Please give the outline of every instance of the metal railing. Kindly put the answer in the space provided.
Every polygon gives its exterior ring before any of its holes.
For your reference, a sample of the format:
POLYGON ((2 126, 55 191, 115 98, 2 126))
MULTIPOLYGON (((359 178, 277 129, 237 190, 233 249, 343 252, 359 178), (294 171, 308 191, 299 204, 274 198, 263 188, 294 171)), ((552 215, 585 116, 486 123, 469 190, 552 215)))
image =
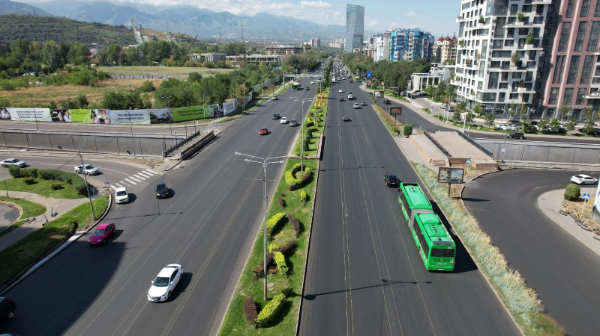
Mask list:
POLYGON ((493 153, 489 150, 484 147, 478 143, 469 136, 460 131, 456 131, 458 134, 470 143, 492 158, 493 158, 493 153))
POLYGON ((424 133, 429 140, 445 155, 448 157, 452 157, 452 155, 436 140, 433 137, 428 131, 424 131, 424 133))
POLYGON ((180 142, 177 142, 175 145, 168 149, 164 151, 163 156, 164 157, 166 157, 178 149, 184 146, 201 133, 199 130, 188 137, 184 139, 180 142))

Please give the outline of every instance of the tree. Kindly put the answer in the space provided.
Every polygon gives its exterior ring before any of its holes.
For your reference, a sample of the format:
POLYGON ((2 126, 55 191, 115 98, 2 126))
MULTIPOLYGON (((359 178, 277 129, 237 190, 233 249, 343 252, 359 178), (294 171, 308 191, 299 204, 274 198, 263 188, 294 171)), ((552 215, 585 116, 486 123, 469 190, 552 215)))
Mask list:
POLYGON ((595 112, 592 106, 588 106, 586 107, 585 118, 585 125, 583 129, 585 133, 590 133, 594 131, 594 128, 596 119, 595 112))
POLYGON ((245 84, 236 84, 233 91, 233 96, 236 97, 245 97, 248 92, 249 92, 248 89, 245 84))
POLYGON ((567 117, 570 110, 570 107, 568 101, 565 99, 563 99, 563 101, 558 111, 561 118, 561 124, 563 121, 563 119, 567 117))
POLYGON ((471 110, 467 110, 465 117, 465 119, 467 123, 471 123, 474 119, 475 115, 474 114, 471 110))
POLYGON ((483 109, 479 103, 478 103, 474 106, 473 110, 477 115, 481 116, 483 113, 483 109))
POLYGON ((511 61, 514 67, 515 66, 521 61, 521 59, 517 52, 514 52, 511 56, 511 61))
POLYGON ((197 72, 192 72, 188 74, 188 81, 191 82, 198 82, 202 80, 202 75, 197 72))
POLYGON ((539 121, 538 126, 539 130, 542 131, 545 129, 547 129, 549 125, 549 121, 548 118, 544 117, 539 121))
POLYGON ((493 113, 487 113, 485 117, 485 123, 488 127, 492 128, 494 124, 495 120, 495 117, 493 113))
POLYGON ((75 100, 77 103, 77 108, 84 108, 89 106, 89 103, 85 94, 82 93, 76 97, 75 100))
POLYGON ((551 124, 549 126, 552 131, 557 130, 560 126, 560 121, 559 123, 558 119, 554 118, 550 123, 551 124))
POLYGON ((52 41, 48 41, 44 43, 43 52, 44 62, 51 71, 62 68, 64 66, 63 59, 60 54, 59 47, 52 41))
POLYGON ((523 114, 524 116, 527 112, 527 105, 525 104, 521 104, 519 108, 518 113, 520 117, 520 120, 522 120, 523 114))
POLYGON ((458 108, 457 108, 453 114, 452 119, 452 121, 457 122, 459 122, 461 119, 461 113, 458 108))
POLYGON ((511 119, 513 118, 517 111, 516 112, 516 107, 515 103, 510 103, 509 106, 508 111, 507 111, 511 119))
POLYGON ((573 118, 566 123, 566 129, 569 131, 574 131, 577 124, 577 120, 576 122, 573 118))

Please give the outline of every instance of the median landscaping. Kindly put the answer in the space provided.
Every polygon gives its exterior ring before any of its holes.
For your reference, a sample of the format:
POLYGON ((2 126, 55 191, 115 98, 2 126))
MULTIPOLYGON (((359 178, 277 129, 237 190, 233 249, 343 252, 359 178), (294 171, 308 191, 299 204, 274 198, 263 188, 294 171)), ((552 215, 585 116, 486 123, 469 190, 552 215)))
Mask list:
MULTIPOLYGON (((72 236, 78 230, 83 230, 93 223, 92 215, 89 203, 84 203, 72 209, 56 219, 51 221, 41 228, 34 231, 13 245, 0 252, 0 288, 7 284, 21 272, 34 264, 72 236)), ((108 195, 99 198, 93 201, 95 213, 99 216, 106 211, 108 204, 108 195)))
POLYGON ((303 172, 300 165, 300 160, 288 160, 267 213, 267 266, 263 267, 263 228, 261 228, 234 293, 218 335, 295 335, 296 325, 301 296, 310 227, 312 219, 318 167, 318 160, 306 160, 303 172), (268 274, 268 301, 263 301, 264 272, 268 274))
POLYGON ((46 197, 69 199, 74 199, 87 197, 87 187, 83 178, 74 173, 67 173, 62 171, 49 169, 42 170, 35 168, 24 169, 14 166, 9 168, 9 172, 13 178, 4 180, 0 187, 6 184, 6 188, 10 191, 18 191, 34 193, 46 197))
POLYGON ((329 88, 325 88, 321 94, 319 94, 312 104, 306 119, 302 124, 304 135, 304 144, 302 141, 302 134, 300 134, 294 148, 293 154, 299 157, 302 153, 302 146, 304 146, 304 157, 315 157, 316 159, 319 145, 320 135, 323 134, 328 105, 329 88))

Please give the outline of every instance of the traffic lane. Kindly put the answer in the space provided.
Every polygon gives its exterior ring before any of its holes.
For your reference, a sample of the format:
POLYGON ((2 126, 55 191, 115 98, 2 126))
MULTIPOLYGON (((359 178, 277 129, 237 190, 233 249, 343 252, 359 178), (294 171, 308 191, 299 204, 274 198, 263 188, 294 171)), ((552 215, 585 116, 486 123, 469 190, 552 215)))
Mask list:
MULTIPOLYGON (((170 124, 150 125, 137 125, 122 124, 116 125, 94 124, 64 123, 41 122, 37 123, 38 127, 36 128, 35 122, 20 122, 12 121, 10 122, 0 123, 0 128, 5 130, 40 131, 84 132, 100 133, 139 134, 144 134, 175 135, 175 129, 179 135, 186 134, 186 128, 190 135, 194 131, 194 125, 183 125, 175 123, 170 124)), ((203 123, 196 126, 197 131, 203 128, 212 127, 211 123, 203 123)))
POLYGON ((547 311, 559 324, 564 326, 569 335, 589 335, 596 334, 600 324, 595 317, 595 312, 600 311, 600 295, 596 293, 597 280, 600 276, 600 257, 592 252, 580 242, 550 220, 539 209, 536 203, 539 195, 551 190, 564 189, 568 184, 571 176, 581 172, 530 170, 518 169, 487 175, 467 185, 463 194, 463 199, 468 209, 478 221, 483 231, 491 237, 492 243, 500 248, 512 268, 519 271, 530 287, 537 292, 547 311), (508 192, 497 192, 503 190, 508 192))
MULTIPOLYGON (((221 191, 220 181, 230 181, 239 174, 229 172, 226 167, 240 168, 240 164, 231 163, 226 164, 216 156, 221 155, 230 159, 236 148, 232 148, 222 151, 209 150, 205 154, 214 157, 201 161, 206 163, 195 167, 192 161, 188 167, 191 172, 175 187, 173 198, 164 200, 156 200, 151 188, 145 195, 151 198, 135 202, 127 214, 111 211, 106 221, 114 220, 117 224, 117 228, 126 228, 120 233, 126 246, 122 256, 116 256, 106 263, 116 263, 124 268, 115 271, 103 269, 100 277, 88 268, 97 266, 93 263, 84 262, 78 258, 80 254, 77 249, 73 250, 73 260, 62 260, 67 253, 63 252, 41 269, 51 274, 77 273, 75 277, 80 283, 92 283, 90 291, 77 287, 78 292, 72 292, 68 281, 62 280, 55 284, 53 280, 58 276, 45 276, 38 271, 28 278, 34 284, 22 283, 12 291, 21 291, 30 295, 29 300, 23 299, 18 301, 24 304, 35 304, 35 297, 45 297, 49 302, 63 300, 68 306, 65 313, 55 316, 47 313, 53 309, 46 309, 46 314, 32 313, 23 318, 24 323, 13 329, 19 333, 32 334, 62 334, 71 326, 76 330, 85 329, 97 311, 102 311, 101 305, 111 301, 117 290, 125 286, 124 296, 129 299, 126 304, 109 308, 121 314, 118 319, 101 319, 104 323, 108 321, 116 327, 128 318, 131 311, 135 311, 134 299, 140 299, 139 289, 143 289, 140 297, 144 298, 148 279, 152 279, 165 264, 147 259, 153 255, 145 250, 156 247, 162 249, 164 245, 180 245, 180 241, 168 239, 167 234, 177 228, 185 236, 190 230, 185 227, 192 224, 173 225, 178 217, 196 208, 197 204, 188 204, 197 199, 192 195, 186 195, 185 191, 203 192, 208 199, 198 199, 199 204, 210 207, 217 194, 213 190, 221 191), (198 186, 208 181, 216 184, 197 191, 198 186), (67 271, 64 267, 65 263, 73 267, 67 271), (61 288, 56 291, 47 291, 47 288, 61 288), (217 172, 227 177, 216 178, 217 172), (169 208, 173 205, 179 205, 183 208, 169 208), (73 305, 77 310, 68 310, 73 305), (109 288, 101 295, 104 287, 109 288), (63 298, 75 298, 70 301, 63 298), (188 201, 187 205, 180 200, 188 201), (195 181, 199 184, 189 183, 195 181)), ((224 138, 222 143, 237 146, 245 144, 252 146, 246 137, 237 137, 232 133, 233 143, 224 138)), ((293 130, 287 137, 291 140, 294 136, 293 130)), ((230 276, 231 268, 223 277, 230 276)), ((245 123, 250 123, 253 118, 248 118, 245 123)), ((241 126, 242 132, 249 129, 241 126)), ((285 146, 283 142, 273 142, 285 146)), ((162 178, 169 179, 169 175, 162 178)))

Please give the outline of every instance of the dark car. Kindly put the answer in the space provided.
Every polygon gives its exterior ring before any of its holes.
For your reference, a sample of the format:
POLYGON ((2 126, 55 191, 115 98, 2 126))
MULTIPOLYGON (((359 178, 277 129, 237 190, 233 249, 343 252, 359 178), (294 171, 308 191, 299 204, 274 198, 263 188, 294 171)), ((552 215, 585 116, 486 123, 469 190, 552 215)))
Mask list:
POLYGON ((343 117, 343 121, 346 122, 350 121, 350 117, 346 115, 346 116, 343 117))
POLYGON ((306 86, 308 87, 305 87, 305 90, 310 90, 310 87, 306 86))
POLYGON ((384 176, 384 180, 386 184, 386 186, 392 186, 390 187, 399 186, 399 179, 393 174, 387 174, 385 175, 384 176))
POLYGON ((526 139, 523 133, 521 132, 514 132, 506 135, 507 138, 516 139, 526 139))
POLYGON ((15 313, 14 313, 17 307, 16 303, 12 300, 6 297, 0 297, 0 320, 12 319, 14 317, 15 313))
POLYGON ((344 100, 344 99, 341 95, 338 100, 341 102, 345 101, 344 100))
POLYGON ((361 104, 361 106, 367 106, 367 103, 364 101, 362 101, 361 104))
POLYGON ((277 120, 281 118, 280 114, 279 113, 275 113, 272 118, 273 120, 277 120))
POLYGON ((384 98, 383 103, 388 105, 391 104, 390 100, 389 99, 385 99, 384 98))
POLYGON ((165 185, 167 184, 160 182, 162 183, 158 183, 155 185, 155 189, 156 197, 159 198, 163 198, 168 196, 169 194, 169 188, 165 185))

